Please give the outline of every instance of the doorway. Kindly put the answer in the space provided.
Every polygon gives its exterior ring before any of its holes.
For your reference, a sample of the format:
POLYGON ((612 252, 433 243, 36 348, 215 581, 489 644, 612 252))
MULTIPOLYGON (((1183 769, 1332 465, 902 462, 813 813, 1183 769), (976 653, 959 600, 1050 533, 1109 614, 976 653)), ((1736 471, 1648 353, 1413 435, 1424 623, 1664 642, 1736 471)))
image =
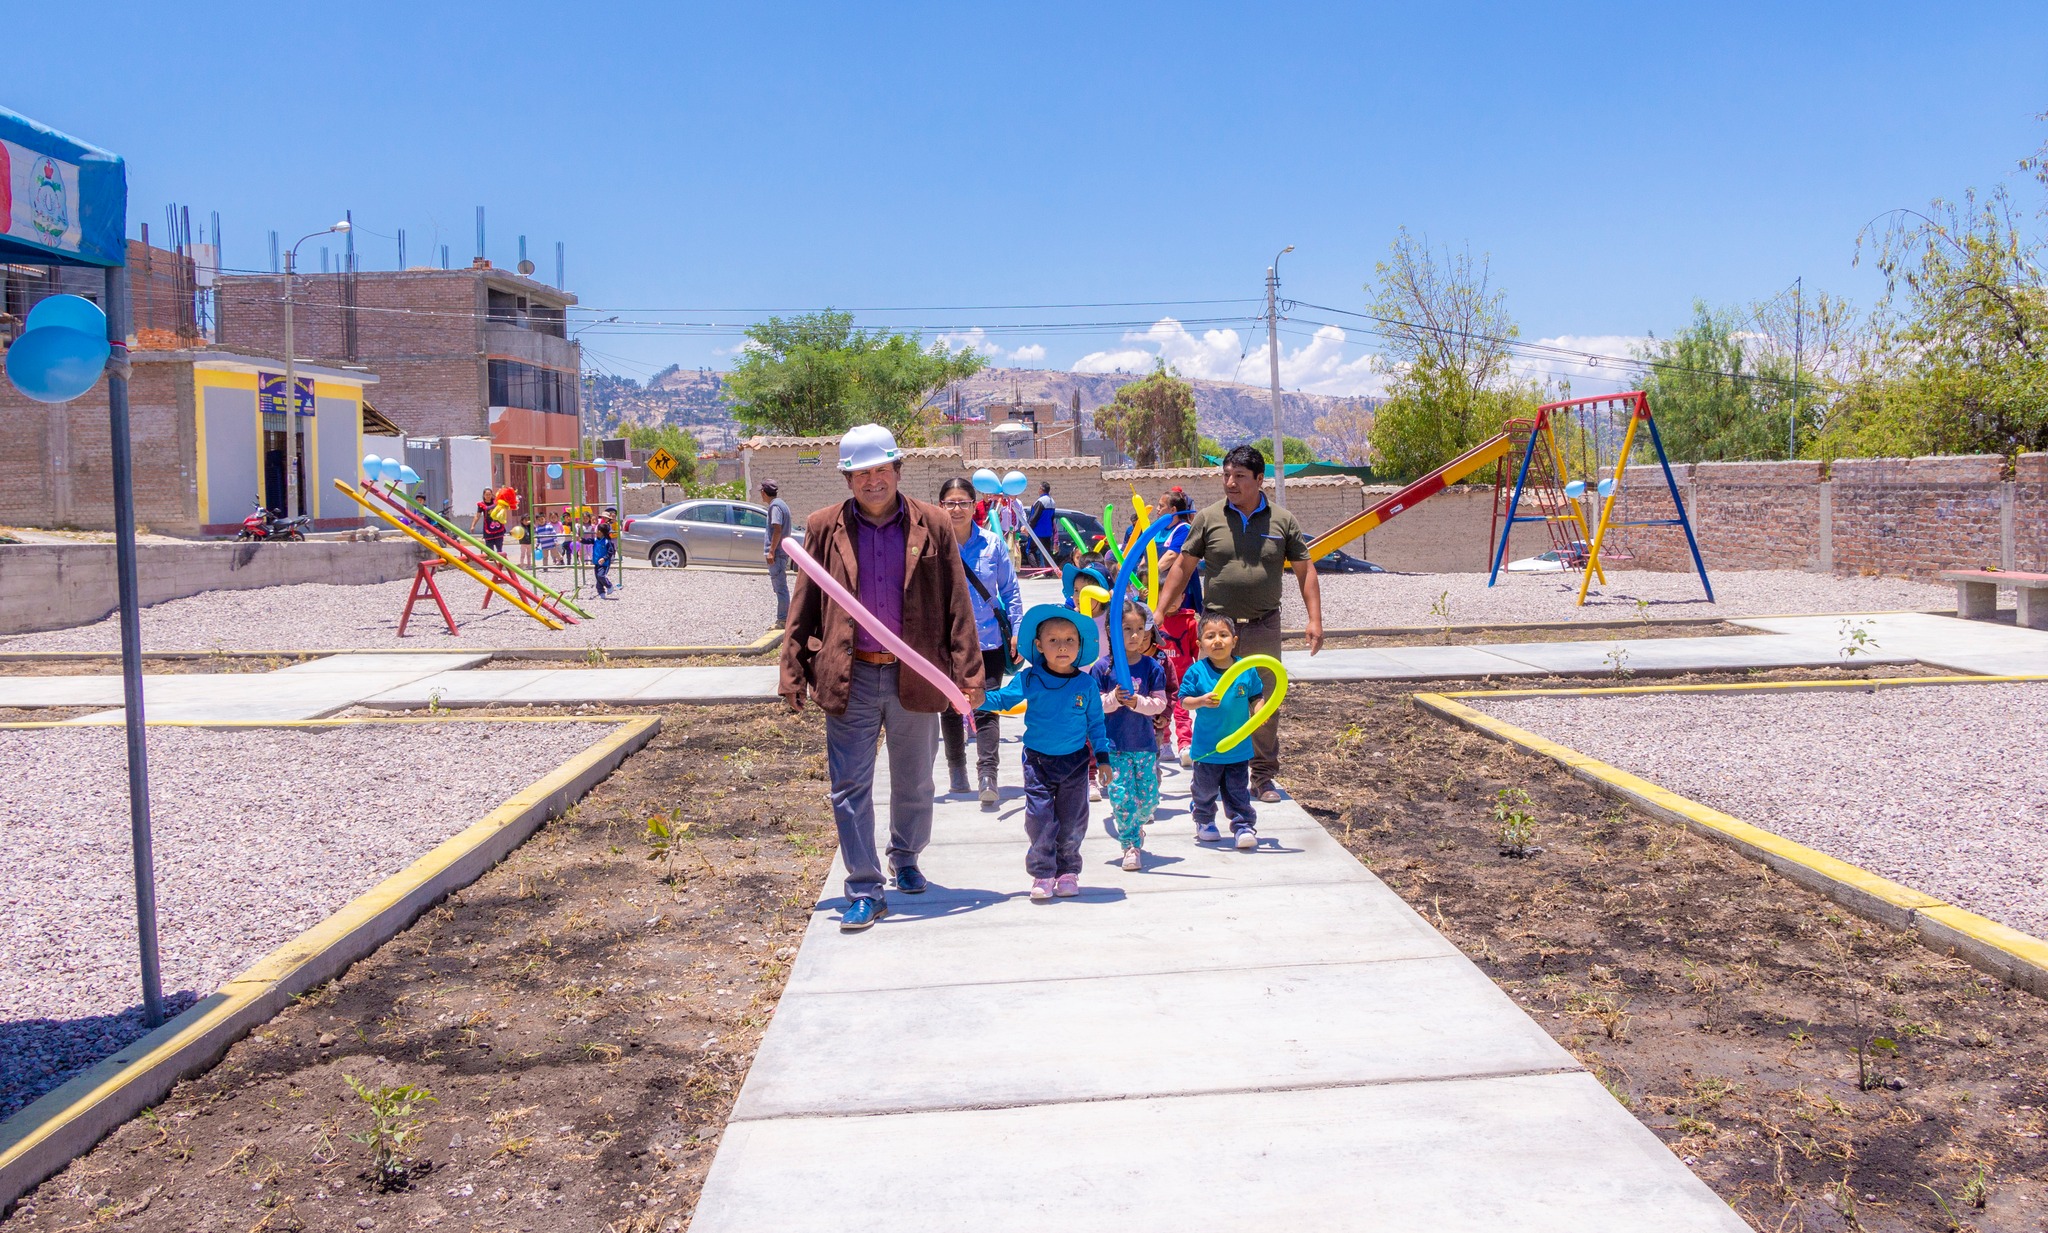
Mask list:
MULTIPOLYGON (((278 516, 287 516, 286 435, 283 430, 266 428, 264 432, 263 504, 278 516)), ((305 483, 304 459, 302 454, 295 460, 298 471, 298 484, 304 503, 305 483)))

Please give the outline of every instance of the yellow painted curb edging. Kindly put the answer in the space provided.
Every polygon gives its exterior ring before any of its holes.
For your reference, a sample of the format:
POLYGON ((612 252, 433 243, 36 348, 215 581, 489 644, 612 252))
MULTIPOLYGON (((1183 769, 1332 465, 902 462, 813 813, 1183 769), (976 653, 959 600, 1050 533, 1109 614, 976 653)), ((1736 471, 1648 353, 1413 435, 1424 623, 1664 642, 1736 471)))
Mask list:
MULTIPOLYGON (((1609 693, 1671 693, 1770 688, 1766 686, 1654 686, 1591 690, 1462 691, 1450 694, 1412 694, 1414 703, 1481 734, 1550 758, 1575 776, 1652 814, 1727 845, 1858 914, 1896 929, 1915 931, 1930 948, 1952 950, 1958 957, 2020 988, 2048 998, 2048 943, 1684 797, 1647 780, 1469 707, 1455 699, 1484 696, 1501 698, 1609 693)), ((2033 676, 1917 678, 1915 684, 1955 685, 2048 679, 2033 676)), ((1868 681, 1776 683, 1794 688, 1867 687, 1868 681)))
MULTIPOLYGON (((660 730, 658 716, 588 716, 461 720, 466 723, 616 723, 618 729, 586 748, 405 868, 351 901, 333 915, 271 952, 187 1011, 0 1123, 0 1212, 140 1112, 161 1100, 177 1082, 212 1067, 236 1040, 286 1006, 293 997, 334 978, 403 930, 443 897, 475 881, 548 821, 579 799, 660 730)), ((316 728, 403 723, 444 723, 450 720, 348 719, 165 726, 316 728)), ((9 724, 9 728, 61 726, 52 724, 9 724)))

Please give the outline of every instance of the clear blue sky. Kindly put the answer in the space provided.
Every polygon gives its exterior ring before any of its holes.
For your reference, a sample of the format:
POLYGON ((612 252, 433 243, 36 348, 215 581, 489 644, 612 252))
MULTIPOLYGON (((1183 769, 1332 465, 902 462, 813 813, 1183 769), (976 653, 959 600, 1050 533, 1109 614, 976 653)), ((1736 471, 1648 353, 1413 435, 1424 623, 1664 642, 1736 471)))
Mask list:
MULTIPOLYGON (((2048 8, 2037 4, 1450 5, 901 6, 366 3, 348 5, 14 6, 1 103, 127 156, 132 228, 174 201, 223 216, 227 264, 268 268, 267 231, 292 239, 353 209, 366 266, 389 268, 401 226, 416 265, 446 242, 460 264, 473 253, 473 207, 488 207, 491 258, 510 266, 522 232, 545 279, 564 240, 572 291, 605 314, 735 322, 749 309, 981 306, 1254 298, 1275 249, 1296 245, 1281 267, 1288 297, 1353 310, 1397 226, 1486 253, 1526 338, 1630 336, 1682 325, 1694 297, 1731 304, 1772 294, 1795 277, 1868 306, 1878 290, 1868 270, 1851 269, 1856 232, 1880 211, 2000 181, 2048 135, 2048 8), (74 54, 82 9, 107 37, 101 63, 74 54)), ((1250 315, 1249 305, 918 312, 865 319, 930 327, 1044 323, 992 336, 1005 356, 1065 369, 1091 353, 1144 352, 1114 323, 1250 315)), ((731 335, 617 330, 587 337, 596 364, 641 376, 665 364, 725 366, 731 335)), ((1357 372, 1323 366, 1292 383, 1336 389, 1357 372)), ((1227 338, 1183 360, 1196 368, 1242 349, 1227 338)), ((1354 365, 1373 340, 1356 334, 1331 353, 1354 365)))

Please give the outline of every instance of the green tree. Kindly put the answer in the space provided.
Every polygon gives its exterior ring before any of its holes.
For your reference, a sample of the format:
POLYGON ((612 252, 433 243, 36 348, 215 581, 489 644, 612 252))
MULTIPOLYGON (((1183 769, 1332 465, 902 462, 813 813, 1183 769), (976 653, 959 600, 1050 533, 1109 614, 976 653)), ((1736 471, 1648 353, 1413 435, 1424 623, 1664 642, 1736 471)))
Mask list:
POLYGON ((1402 228, 1391 246, 1389 259, 1377 264, 1370 311, 1385 323, 1386 347, 1383 362, 1393 373, 1388 402, 1378 409, 1368 436, 1377 472, 1398 483, 1413 480, 1499 432, 1507 419, 1530 414, 1541 399, 1541 389, 1512 375, 1510 345, 1520 334, 1504 306, 1504 293, 1492 289, 1487 258, 1473 259, 1469 252, 1435 251, 1402 228))
POLYGON ((1731 312, 1714 310, 1695 300, 1693 323, 1673 338, 1653 341, 1636 350, 1645 367, 1642 381, 1667 455, 1674 461, 1747 460, 1785 457, 1793 380, 1792 360, 1754 342, 1756 336, 1731 312))
POLYGON ((1199 465, 1195 399, 1193 386, 1160 361, 1146 378, 1119 387, 1112 402, 1095 410, 1095 427, 1141 468, 1199 465))
POLYGON ((1283 462, 1287 464, 1300 464, 1318 461, 1318 456, 1315 449, 1310 442, 1302 438, 1283 434, 1282 441, 1284 453, 1283 462))
POLYGON ((850 313, 829 311, 790 318, 771 318, 746 330, 750 344, 724 382, 735 420, 757 431, 793 436, 830 436, 867 421, 889 427, 903 445, 924 444, 932 415, 926 400, 945 385, 972 375, 986 365, 986 358, 968 347, 955 352, 938 342, 926 349, 916 335, 855 329, 850 313))
POLYGON ((619 432, 643 458, 658 449, 666 448, 682 464, 670 482, 687 483, 695 480, 698 442, 694 435, 677 426, 665 423, 651 426, 635 425, 622 425, 619 432))
MULTIPOLYGON (((1938 453, 2003 453, 2048 449, 2048 286, 2043 239, 2003 187, 1983 197, 1967 192, 1960 202, 1934 201, 1927 212, 1896 210, 1883 228, 1859 237, 1887 282, 1862 363, 1833 406, 1817 449, 1826 456, 1938 453)), ((2039 155, 2021 164, 2048 185, 2048 163, 2039 155)))

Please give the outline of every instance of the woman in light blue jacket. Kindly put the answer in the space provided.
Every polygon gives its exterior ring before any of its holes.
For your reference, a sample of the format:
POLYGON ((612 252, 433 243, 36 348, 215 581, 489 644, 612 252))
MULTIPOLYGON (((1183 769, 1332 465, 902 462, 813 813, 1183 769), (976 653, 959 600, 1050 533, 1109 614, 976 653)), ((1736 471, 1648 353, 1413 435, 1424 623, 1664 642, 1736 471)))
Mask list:
MULTIPOLYGON (((969 589, 984 661, 985 688, 994 689, 1000 684, 1014 661, 1015 633, 1024 615, 1017 575, 1006 544, 974 521, 976 494, 970 481, 956 476, 941 485, 938 500, 952 521, 969 579, 969 589)), ((1000 716, 990 712, 975 713, 980 801, 984 809, 993 810, 998 802, 997 777, 1000 716)), ((964 726, 956 713, 948 712, 942 718, 942 732, 950 775, 949 794, 964 794, 970 791, 966 775, 964 726)))

